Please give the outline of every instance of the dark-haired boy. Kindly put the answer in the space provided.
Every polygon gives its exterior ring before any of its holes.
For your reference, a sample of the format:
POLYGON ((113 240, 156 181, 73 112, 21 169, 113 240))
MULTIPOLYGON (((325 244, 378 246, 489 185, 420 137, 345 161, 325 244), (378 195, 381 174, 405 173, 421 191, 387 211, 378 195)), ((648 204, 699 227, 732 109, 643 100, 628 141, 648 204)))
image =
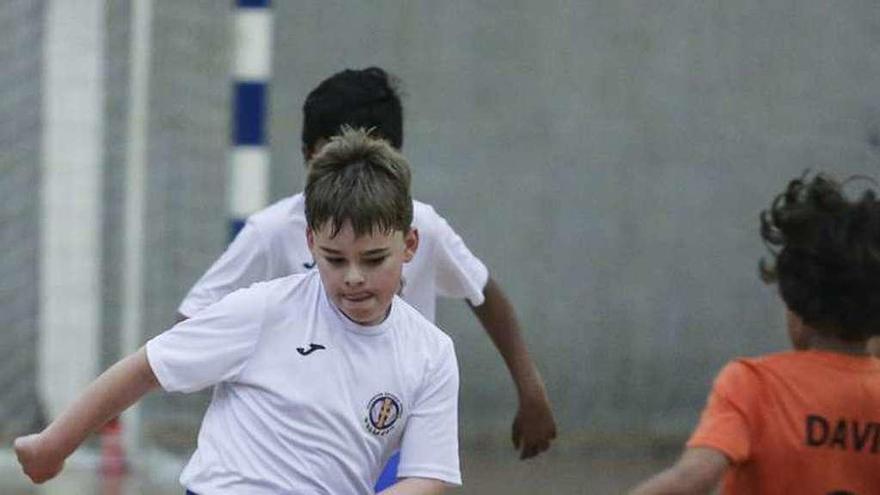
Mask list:
POLYGON ((869 356, 865 346, 868 339, 880 335, 880 205, 870 190, 860 200, 848 201, 837 182, 823 174, 810 179, 794 179, 761 216, 762 238, 777 249, 774 266, 761 265, 765 281, 778 283, 780 295, 786 306, 787 331, 795 350, 749 359, 737 359, 726 366, 717 377, 699 423, 678 463, 633 490, 633 495, 709 493, 724 477, 722 494, 854 493, 858 494, 880 493, 880 361, 869 356))
MULTIPOLYGON (((512 427, 513 442, 523 458, 532 457, 547 449, 556 435, 556 426, 543 381, 528 352, 513 308, 498 283, 493 280, 486 267, 467 247, 461 238, 430 205, 415 200, 413 226, 419 233, 421 246, 411 262, 404 266, 401 297, 434 322, 437 296, 465 299, 502 356, 514 381, 519 399, 519 406, 512 427)), ((181 318, 191 317, 229 292, 256 282, 307 271, 314 267, 314 261, 307 247, 305 232, 304 199, 302 194, 294 194, 251 216, 242 230, 223 254, 190 290, 178 309, 181 318)), ((371 129, 373 134, 384 139, 397 149, 403 145, 403 118, 401 101, 392 78, 381 68, 371 67, 360 70, 344 70, 326 79, 308 94, 303 107, 302 151, 306 162, 344 126, 371 129)))
POLYGON ((37 484, 57 475, 66 459, 88 435, 158 385, 167 391, 190 392, 214 385, 213 398, 203 420, 197 448, 181 476, 181 483, 193 494, 369 493, 386 459, 402 444, 401 480, 382 494, 441 494, 446 484, 460 485, 457 431, 458 370, 451 339, 396 295, 403 264, 411 260, 420 239, 411 226, 410 172, 406 161, 385 142, 372 139, 363 131, 348 131, 328 144, 312 162, 306 185, 307 242, 319 269, 258 284, 235 292, 155 338, 101 375, 84 394, 43 432, 17 439, 14 446, 24 472, 37 484))

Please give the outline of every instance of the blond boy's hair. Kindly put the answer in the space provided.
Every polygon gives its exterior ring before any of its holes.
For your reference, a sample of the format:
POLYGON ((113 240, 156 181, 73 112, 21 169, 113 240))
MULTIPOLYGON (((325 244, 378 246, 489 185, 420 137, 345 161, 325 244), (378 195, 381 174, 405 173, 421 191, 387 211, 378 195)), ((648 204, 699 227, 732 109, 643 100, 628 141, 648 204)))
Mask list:
POLYGON ((332 138, 309 162, 305 191, 305 214, 309 228, 316 230, 329 226, 331 237, 337 235, 346 222, 350 223, 357 237, 375 232, 387 233, 397 230, 408 233, 412 222, 413 210, 410 190, 411 174, 409 165, 405 158, 385 141, 371 136, 369 130, 344 128, 341 134, 332 138))

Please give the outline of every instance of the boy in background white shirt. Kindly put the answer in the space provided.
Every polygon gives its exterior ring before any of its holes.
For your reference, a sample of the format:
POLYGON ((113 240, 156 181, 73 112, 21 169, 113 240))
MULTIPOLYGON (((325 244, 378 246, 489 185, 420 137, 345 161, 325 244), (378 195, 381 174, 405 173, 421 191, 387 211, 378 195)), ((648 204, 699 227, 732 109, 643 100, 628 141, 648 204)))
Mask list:
MULTIPOLYGON (((404 266, 401 297, 433 322, 435 318, 435 305, 437 296, 465 299, 503 358, 514 382, 519 400, 512 427, 513 444, 524 460, 547 450, 556 435, 556 425, 543 381, 528 352, 513 308, 498 283, 493 280, 484 264, 471 253, 461 238, 430 205, 414 201, 413 227, 419 231, 420 246, 412 261, 404 266)), ((228 293, 256 282, 308 271, 315 266, 305 238, 304 197, 299 193, 281 200, 250 217, 241 231, 223 254, 190 290, 178 309, 180 319, 190 317, 228 293)), ((403 124, 402 105, 393 80, 381 68, 371 67, 360 70, 344 70, 326 79, 308 94, 303 109, 302 152, 306 161, 344 126, 372 129, 373 135, 383 138, 399 151, 403 143, 403 124)))

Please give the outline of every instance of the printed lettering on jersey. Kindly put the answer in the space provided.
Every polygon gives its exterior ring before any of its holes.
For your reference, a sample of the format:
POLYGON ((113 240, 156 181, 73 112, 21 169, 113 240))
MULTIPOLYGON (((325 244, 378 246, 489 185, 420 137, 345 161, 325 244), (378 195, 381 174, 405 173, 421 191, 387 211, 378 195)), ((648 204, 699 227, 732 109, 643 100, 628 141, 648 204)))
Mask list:
POLYGON ((858 452, 869 452, 873 454, 880 452, 880 423, 871 421, 860 421, 847 418, 839 418, 832 420, 816 414, 808 414, 805 420, 805 444, 810 447, 821 447, 858 452))
POLYGON ((376 395, 369 401, 367 409, 367 414, 364 419, 364 423, 367 430, 375 435, 384 436, 391 432, 402 414, 402 408, 400 400, 392 394, 387 392, 383 392, 376 395))

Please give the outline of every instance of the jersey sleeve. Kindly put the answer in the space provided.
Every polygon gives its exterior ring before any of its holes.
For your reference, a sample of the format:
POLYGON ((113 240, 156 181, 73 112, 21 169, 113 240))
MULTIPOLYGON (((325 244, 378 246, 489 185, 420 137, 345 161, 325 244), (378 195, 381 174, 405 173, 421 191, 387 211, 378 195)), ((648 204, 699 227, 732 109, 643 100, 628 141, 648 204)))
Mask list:
POLYGON ((707 447, 721 451, 733 463, 742 463, 749 459, 751 455, 757 414, 758 398, 758 382, 754 373, 746 364, 739 362, 731 362, 721 371, 716 379, 698 425, 687 443, 687 447, 707 447))
POLYGON ((452 485, 461 485, 458 446, 458 399, 459 381, 458 366, 451 340, 445 340, 446 346, 438 353, 439 360, 423 379, 423 387, 408 417, 401 445, 401 458, 398 470, 398 478, 419 477, 439 480, 452 485))
POLYGON ((480 306, 484 301, 483 291, 488 280, 488 270, 484 263, 470 251, 460 236, 455 232, 444 218, 432 211, 433 215, 431 234, 437 237, 433 252, 435 271, 435 280, 438 293, 442 296, 452 298, 467 298, 473 306, 480 306))
POLYGON ((268 250, 258 229, 248 221, 221 256, 196 283, 190 290, 178 308, 179 313, 190 318, 206 307, 218 301, 226 295, 238 289, 247 287, 255 282, 269 280, 268 250))
POLYGON ((223 381, 233 381, 244 368, 259 341, 266 307, 266 297, 257 287, 234 292, 213 305, 148 341, 146 347, 148 361, 162 388, 170 392, 193 392, 223 381))

